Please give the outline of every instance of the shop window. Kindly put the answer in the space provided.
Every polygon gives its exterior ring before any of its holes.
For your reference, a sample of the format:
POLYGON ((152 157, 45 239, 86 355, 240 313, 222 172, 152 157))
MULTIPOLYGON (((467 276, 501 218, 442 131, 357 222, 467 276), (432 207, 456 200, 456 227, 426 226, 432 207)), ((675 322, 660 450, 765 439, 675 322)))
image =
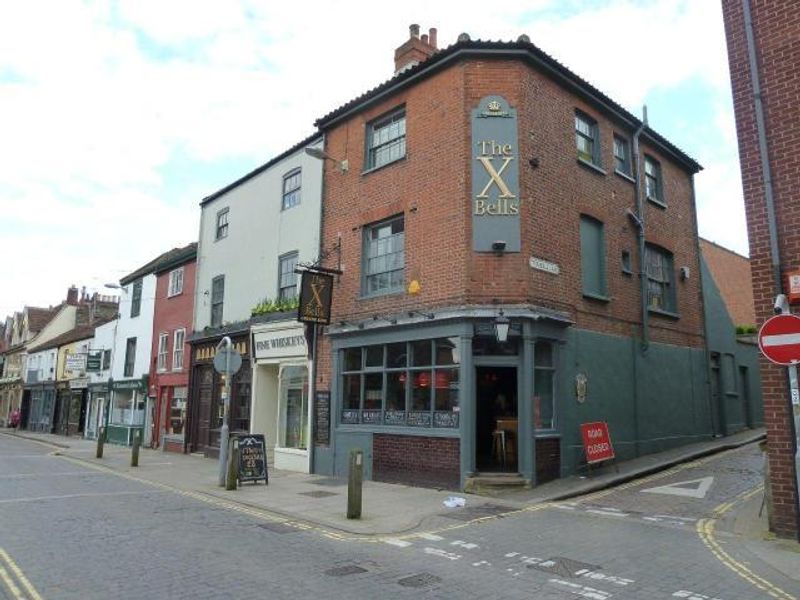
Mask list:
POLYGON ((440 338, 440 339, 405 342, 346 349, 342 351, 342 371, 341 378, 342 400, 341 423, 346 424, 457 428, 459 411, 459 338, 440 338))
POLYGON ((248 432, 250 428, 251 379, 251 370, 247 367, 243 367, 235 377, 231 392, 232 396, 231 409, 231 425, 232 431, 239 431, 248 432))
POLYGON ((533 423, 535 431, 554 429, 555 425, 554 419, 555 415, 554 404, 555 395, 554 391, 555 377, 554 346, 551 342, 543 341, 536 341, 534 352, 534 374, 533 423))
POLYGON ((175 387, 173 390, 173 396, 169 406, 170 406, 169 420, 168 423, 170 433, 178 435, 183 434, 186 415, 187 391, 187 387, 175 387))
POLYGON ((305 367, 292 366, 281 369, 281 410, 280 445, 286 448, 306 449, 308 442, 308 382, 307 371, 305 367))

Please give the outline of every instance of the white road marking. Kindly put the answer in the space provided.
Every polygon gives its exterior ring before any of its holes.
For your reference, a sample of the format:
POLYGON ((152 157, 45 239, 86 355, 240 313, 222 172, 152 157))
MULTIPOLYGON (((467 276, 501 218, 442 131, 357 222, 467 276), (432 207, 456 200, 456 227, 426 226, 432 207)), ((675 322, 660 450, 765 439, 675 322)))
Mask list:
POLYGON ((556 504, 555 507, 564 510, 575 510, 576 508, 574 505, 556 504))
POLYGON ((586 512, 596 514, 608 516, 621 517, 626 517, 630 514, 619 511, 604 509, 587 509, 586 512))
POLYGON ((673 495, 685 497, 689 497, 701 499, 705 497, 713 482, 714 477, 710 476, 697 479, 679 482, 661 486, 641 490, 642 493, 649 493, 673 495))
POLYGON ((150 490, 148 491, 135 491, 103 492, 44 496, 4 499, 0 499, 0 504, 4 504, 39 501, 69 499, 91 497, 115 496, 134 495, 140 495, 163 494, 167 493, 167 490, 150 490))
POLYGON ((612 597, 612 594, 598 589, 587 586, 583 586, 579 584, 555 578, 550 578, 548 582, 565 587, 572 593, 591 600, 606 600, 612 597))
POLYGON ((582 569, 575 572, 574 575, 588 578, 599 581, 610 583, 621 586, 626 586, 635 582, 635 580, 624 578, 597 572, 586 569, 582 569))
POLYGON ((427 533, 422 533, 417 536, 417 537, 431 541, 440 541, 444 539, 443 537, 438 535, 427 533))
POLYGON ((408 547, 412 545, 412 543, 407 541, 394 538, 390 538, 382 540, 387 544, 403 548, 408 547))
POLYGON ((477 548, 478 548, 478 544, 473 543, 469 543, 461 540, 457 540, 452 542, 451 541, 451 545, 456 546, 471 550, 477 548))
POLYGON ((423 550, 427 554, 443 558, 454 561, 459 559, 463 557, 458 554, 448 552, 437 548, 427 547, 423 550))
POLYGON ((505 557, 508 558, 512 558, 517 556, 521 553, 515 552, 512 552, 505 554, 505 557))
POLYGON ((688 600, 722 600, 717 597, 712 597, 702 594, 690 591, 684 590, 680 590, 680 591, 673 593, 672 597, 685 599, 688 600))
POLYGON ((654 517, 659 518, 678 520, 690 523, 696 522, 696 519, 692 518, 687 518, 678 516, 668 515, 654 515, 654 517))
POLYGON ((473 568, 474 567, 483 566, 491 566, 491 563, 487 562, 489 561, 482 560, 477 562, 472 563, 473 568))

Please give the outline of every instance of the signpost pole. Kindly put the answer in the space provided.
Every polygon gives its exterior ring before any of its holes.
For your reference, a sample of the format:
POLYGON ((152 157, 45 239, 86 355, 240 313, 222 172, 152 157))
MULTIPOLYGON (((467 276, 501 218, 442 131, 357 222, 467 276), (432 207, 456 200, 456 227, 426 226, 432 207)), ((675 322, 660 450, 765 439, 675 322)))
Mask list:
POLYGON ((219 471, 218 482, 219 486, 225 486, 229 436, 229 407, 231 383, 231 369, 230 360, 232 347, 232 343, 229 337, 225 336, 216 347, 219 352, 220 346, 224 346, 226 351, 225 368, 225 381, 222 400, 223 402, 223 421, 221 429, 220 440, 219 471))

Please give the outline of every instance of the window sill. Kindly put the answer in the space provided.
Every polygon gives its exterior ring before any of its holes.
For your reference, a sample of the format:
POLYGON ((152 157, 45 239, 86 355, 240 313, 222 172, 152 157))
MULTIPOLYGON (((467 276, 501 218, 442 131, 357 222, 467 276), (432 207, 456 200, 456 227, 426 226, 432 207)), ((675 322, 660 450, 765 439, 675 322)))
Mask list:
POLYGON ((361 172, 362 176, 368 175, 381 170, 392 165, 402 162, 406 160, 408 155, 405 155, 392 161, 379 166, 365 169, 361 172))
POLYGON ((634 275, 633 271, 628 269, 621 269, 622 274, 623 274, 630 277, 634 275))
POLYGON ((369 300, 378 298, 382 298, 387 296, 398 295, 405 293, 405 288, 398 288, 381 292, 367 293, 362 294, 356 299, 360 301, 363 300, 369 300))
POLYGON ((599 166, 582 158, 578 157, 577 159, 577 163, 599 174, 607 175, 607 172, 599 166))
POLYGON ((168 300, 169 298, 173 298, 177 296, 179 296, 183 294, 183 291, 182 291, 171 294, 168 294, 167 296, 168 300))
POLYGON ((588 292, 583 292, 583 297, 590 300, 602 302, 606 303, 610 302, 611 298, 605 295, 588 292))
POLYGON ((676 320, 680 318, 680 314, 675 312, 665 310, 656 308, 648 307, 648 312, 660 316, 665 317, 676 320))
POLYGON ((625 180, 635 185, 636 181, 631 175, 615 169, 615 174, 625 180))
POLYGON ((647 201, 662 209, 667 209, 667 204, 663 201, 657 198, 651 196, 647 196, 647 201))

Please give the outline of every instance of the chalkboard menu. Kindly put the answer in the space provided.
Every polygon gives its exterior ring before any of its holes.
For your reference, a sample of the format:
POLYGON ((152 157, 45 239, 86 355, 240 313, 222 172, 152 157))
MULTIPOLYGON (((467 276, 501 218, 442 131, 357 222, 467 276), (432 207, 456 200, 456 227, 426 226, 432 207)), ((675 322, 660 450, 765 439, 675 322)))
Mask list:
POLYGON ((458 428, 459 420, 459 413, 447 411, 448 412, 438 411, 434 413, 434 426, 444 428, 458 428))
POLYGON ((268 475, 265 438, 263 434, 238 434, 237 438, 239 443, 238 478, 239 482, 250 481, 256 482, 262 478, 268 485, 268 475))
POLYGON ((330 391, 321 391, 316 391, 315 408, 315 444, 326 446, 330 444, 330 391))

